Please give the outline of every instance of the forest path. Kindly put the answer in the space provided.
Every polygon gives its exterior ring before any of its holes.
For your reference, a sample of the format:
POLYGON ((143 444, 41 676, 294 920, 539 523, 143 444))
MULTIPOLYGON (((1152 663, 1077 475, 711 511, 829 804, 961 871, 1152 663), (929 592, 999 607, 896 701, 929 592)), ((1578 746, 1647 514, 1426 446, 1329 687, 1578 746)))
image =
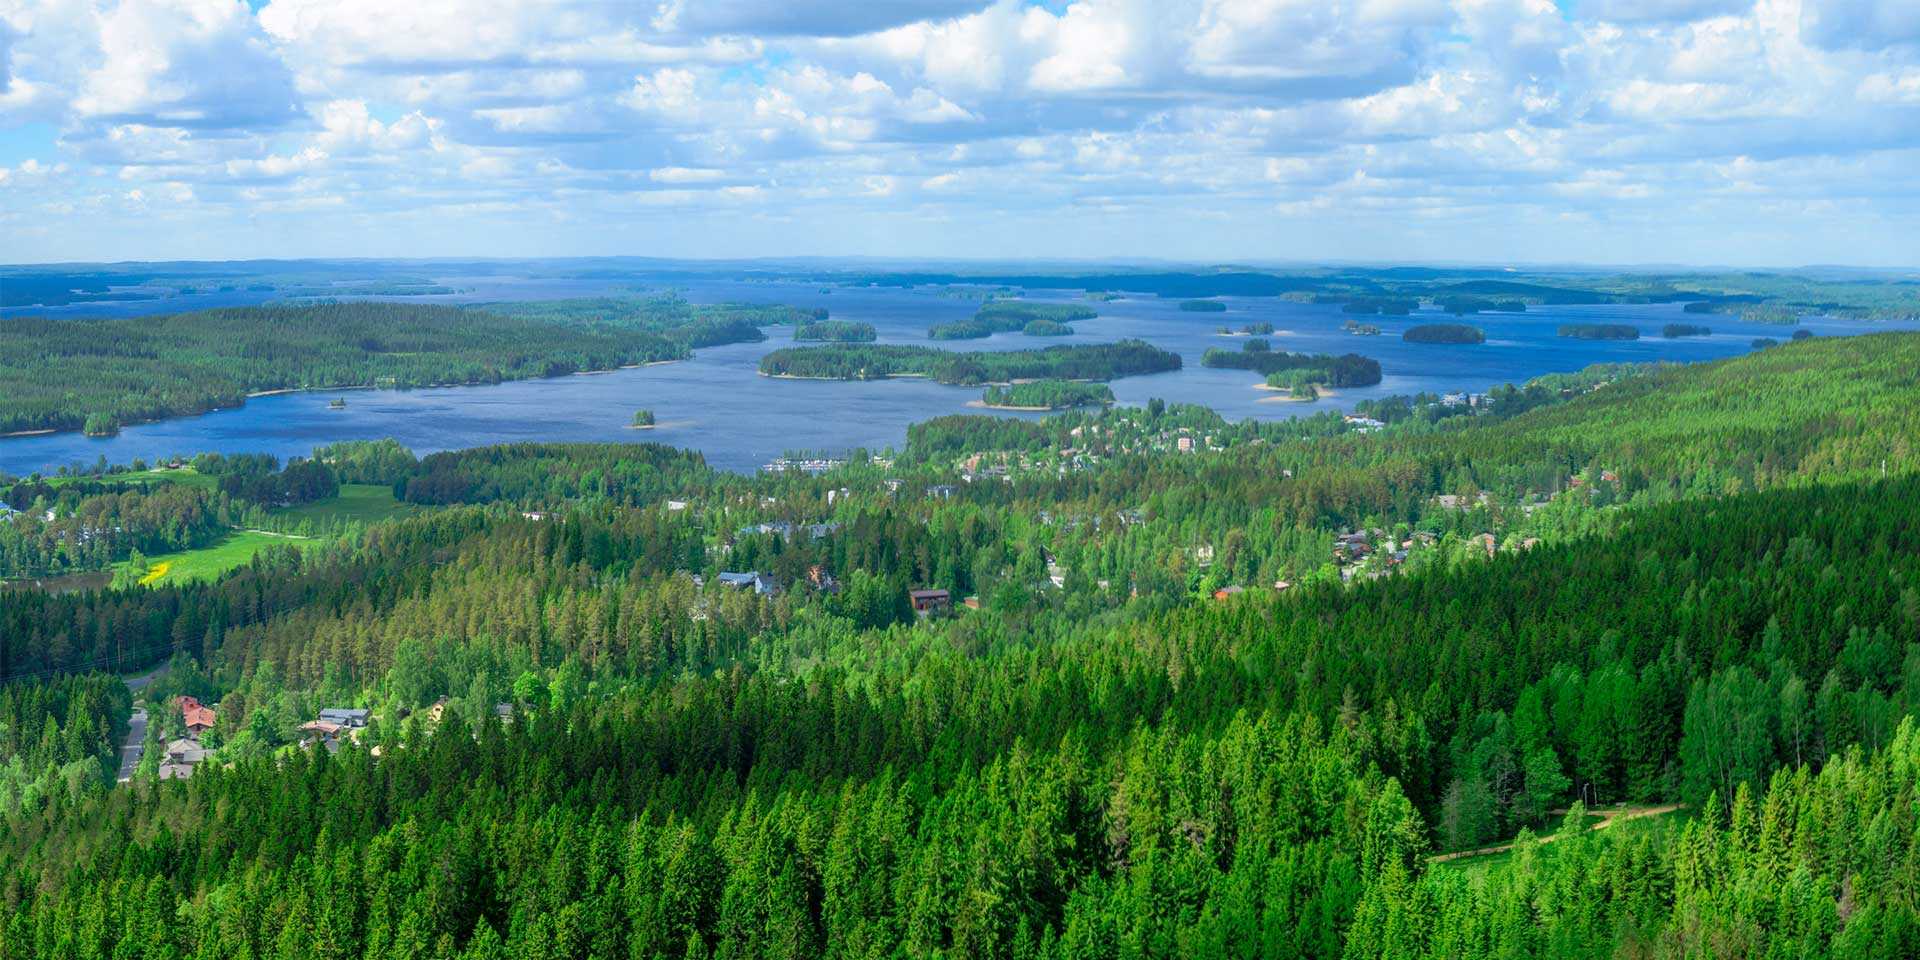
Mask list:
MULTIPOLYGON (((1589 828, 1589 832, 1603 830, 1617 822, 1648 817, 1666 815, 1684 808, 1685 804, 1672 803, 1659 805, 1624 805, 1589 810, 1589 815, 1599 817, 1599 821, 1589 828)), ((1436 855, 1429 858, 1429 864, 1460 860, 1509 852, 1516 845, 1510 841, 1502 844, 1436 855)), ((1539 835, 1536 839, 1541 844, 1551 843, 1559 837, 1557 833, 1539 835)), ((1548 811, 1550 815, 1563 815, 1569 811, 1561 810, 1548 811)))

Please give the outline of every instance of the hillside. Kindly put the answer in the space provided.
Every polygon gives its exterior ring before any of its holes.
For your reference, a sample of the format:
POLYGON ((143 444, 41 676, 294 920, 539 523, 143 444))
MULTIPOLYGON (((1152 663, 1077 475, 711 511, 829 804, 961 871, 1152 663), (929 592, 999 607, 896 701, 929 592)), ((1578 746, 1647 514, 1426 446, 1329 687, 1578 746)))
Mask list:
POLYGON ((46 729, 0 783, 1 952, 111 954, 128 944, 180 953, 519 955, 819 956, 872 951, 1051 957, 1115 955, 1404 956, 1700 954, 1906 955, 1920 918, 1912 901, 1920 691, 1920 468, 1914 453, 1917 335, 1798 343, 1707 366, 1603 369, 1494 392, 1484 410, 1414 400, 1386 427, 1363 433, 1337 416, 1238 426, 1191 406, 1095 409, 1038 421, 959 416, 918 426, 908 456, 721 480, 696 457, 658 446, 521 445, 414 458, 388 444, 358 452, 404 500, 449 506, 380 521, 329 549, 271 551, 215 582, 63 595, 0 592, 1 711, 13 729, 46 729), (181 784, 141 774, 121 788, 98 781, 128 708, 100 679, 47 679, 125 655, 174 664, 148 698, 187 692, 219 708, 210 762, 181 784), (302 744, 317 709, 366 705, 373 723, 334 752, 302 744), (1681 809, 1587 834, 1581 802, 1681 809), (1429 856, 1509 841, 1512 851, 1465 867, 1429 856))

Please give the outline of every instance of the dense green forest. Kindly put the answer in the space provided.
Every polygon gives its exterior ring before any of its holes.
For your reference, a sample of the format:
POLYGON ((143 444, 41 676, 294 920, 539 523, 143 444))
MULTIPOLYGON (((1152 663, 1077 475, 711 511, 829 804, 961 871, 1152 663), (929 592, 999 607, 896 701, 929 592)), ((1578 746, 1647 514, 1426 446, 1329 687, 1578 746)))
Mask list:
POLYGON ((311 463, 339 484, 379 483, 434 510, 378 523, 307 550, 273 550, 214 582, 0 598, 0 956, 633 957, 741 956, 1890 957, 1920 953, 1920 553, 1920 334, 1802 340, 1709 365, 1608 366, 1490 389, 1482 406, 1422 395, 1368 401, 1388 426, 1362 433, 1337 414, 1238 424, 1189 405, 1091 408, 1037 420, 961 415, 916 425, 894 460, 857 453, 825 473, 717 474, 693 454, 657 445, 519 445, 414 457, 394 443, 342 444, 272 471, 247 459, 205 464, 216 494, 311 463), (208 761, 186 781, 110 782, 132 697, 111 674, 171 661, 148 705, 179 692, 219 705, 208 761), (336 752, 302 745, 301 723, 338 704, 372 708, 374 724, 336 752), (977 602, 917 616, 907 592, 927 587, 977 602), (762 593, 719 577, 743 570, 777 586, 762 593))
POLYGON ((918 346, 831 346, 777 349, 761 358, 759 372, 767 376, 859 380, 882 379, 895 376, 925 376, 942 383, 968 385, 1038 378, 1103 380, 1176 370, 1182 365, 1179 356, 1137 340, 1124 340, 1108 345, 1059 345, 1037 350, 959 352, 918 346))
POLYGON ((1269 342, 1263 339, 1249 339, 1239 352, 1210 348, 1203 354, 1202 365, 1208 367, 1252 370, 1269 377, 1279 374, 1301 371, 1310 381, 1336 387, 1366 386, 1379 383, 1382 378, 1378 361, 1354 354, 1336 356, 1324 354, 1306 354, 1272 350, 1269 342))
POLYGON ((1450 344, 1477 344, 1485 342, 1485 333, 1479 328, 1463 324, 1424 324, 1409 328, 1403 334, 1403 340, 1410 342, 1450 344))
POLYGON ((696 347, 765 339, 758 327, 813 316, 793 308, 743 305, 693 306, 678 298, 577 300, 505 304, 470 308, 400 303, 358 302, 220 309, 176 315, 104 320, 10 318, 0 329, 0 431, 87 429, 108 434, 120 425, 238 405, 252 392, 323 387, 410 387, 446 383, 490 383, 686 357, 696 347))
POLYGON ((1110 388, 1103 384, 1054 379, 1047 379, 1000 386, 989 386, 983 393, 982 402, 989 407, 1056 410, 1080 406, 1115 402, 1110 388))
POLYGON ((875 329, 870 323, 851 321, 818 320, 803 322, 796 326, 793 339, 799 341, 858 342, 873 342, 877 336, 875 329))
POLYGON ((1221 301, 1213 300, 1196 299, 1182 301, 1179 305, 1180 310, 1188 312, 1225 312, 1228 308, 1227 304, 1221 301))

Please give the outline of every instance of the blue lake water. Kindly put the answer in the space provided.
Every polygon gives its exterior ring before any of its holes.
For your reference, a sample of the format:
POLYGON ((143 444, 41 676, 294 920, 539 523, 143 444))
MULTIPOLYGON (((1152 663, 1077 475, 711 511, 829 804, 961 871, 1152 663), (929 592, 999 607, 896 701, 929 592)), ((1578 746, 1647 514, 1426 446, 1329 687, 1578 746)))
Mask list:
MULTIPOLYGON (((861 447, 877 451, 902 445, 908 425, 943 414, 973 412, 981 388, 947 386, 912 379, 872 382, 777 381, 755 373, 760 356, 789 343, 790 329, 775 327, 766 342, 702 349, 689 361, 611 372, 487 386, 289 394, 251 399, 241 408, 125 428, 116 438, 90 438, 74 433, 0 439, 0 473, 20 475, 106 460, 113 463, 214 451, 305 455, 318 445, 341 440, 392 437, 419 453, 515 441, 655 441, 699 449, 715 467, 746 472, 791 449, 837 453, 861 447), (627 428, 634 409, 652 408, 661 426, 649 432, 627 428), (345 409, 328 408, 335 397, 346 398, 345 409)), ((1208 405, 1230 419, 1275 419, 1351 406, 1362 398, 1414 392, 1476 391, 1601 362, 1700 361, 1748 352, 1755 337, 1787 338, 1793 329, 1683 314, 1680 304, 1535 308, 1524 314, 1484 314, 1464 319, 1486 331, 1489 342, 1479 345, 1408 344, 1398 334, 1411 325, 1455 319, 1431 310, 1408 317, 1360 317, 1381 327, 1383 335, 1363 338, 1343 332, 1341 307, 1258 298, 1227 298, 1227 313, 1184 313, 1174 301, 1146 297, 1093 304, 1101 316, 1077 323, 1070 338, 1030 338, 1014 332, 983 340, 932 344, 949 349, 1022 349, 1058 343, 1101 343, 1134 336, 1182 355, 1184 370, 1115 381, 1111 388, 1122 403, 1144 404, 1150 398, 1208 405), (1251 371, 1203 369, 1199 358, 1209 346, 1238 350, 1244 339, 1217 336, 1216 327, 1270 321, 1274 349, 1370 355, 1382 363, 1384 382, 1307 404, 1278 401, 1251 371), (1557 337, 1556 326, 1570 322, 1631 323, 1643 333, 1638 341, 1584 341, 1557 337), (1712 337, 1666 340, 1658 332, 1668 322, 1703 322, 1716 330, 1712 337)), ((824 287, 813 284, 716 281, 677 288, 695 302, 750 301, 827 307, 835 319, 871 322, 884 343, 925 344, 929 324, 969 317, 979 304, 932 289, 824 287)), ((635 289, 628 283, 489 277, 436 277, 464 292, 456 296, 408 298, 408 302, 463 302, 619 294, 635 289)), ((266 294, 228 293, 30 311, 58 315, 134 315, 261 301, 266 294)), ((1903 326, 1809 319, 1801 325, 1819 336, 1852 335, 1903 326)), ((1031 291, 1030 299, 1081 303, 1078 291, 1031 291)))

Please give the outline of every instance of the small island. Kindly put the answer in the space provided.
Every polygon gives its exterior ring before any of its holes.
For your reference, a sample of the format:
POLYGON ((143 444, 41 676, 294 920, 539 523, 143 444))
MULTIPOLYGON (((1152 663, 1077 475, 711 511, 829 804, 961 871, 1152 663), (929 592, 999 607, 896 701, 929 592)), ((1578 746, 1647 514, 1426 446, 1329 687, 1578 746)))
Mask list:
POLYGON ((895 377, 925 377, 944 384, 975 385, 1035 379, 1101 380, 1178 370, 1182 364, 1180 356, 1134 338, 1109 344, 1057 345, 1035 350, 957 352, 922 346, 845 344, 777 349, 760 358, 759 371, 764 376, 801 379, 874 380, 895 377))
POLYGON ((870 322, 823 320, 800 323, 795 329, 793 340, 800 341, 847 342, 873 342, 878 338, 875 329, 870 322))
POLYGON ((1566 324, 1558 326, 1557 335, 1561 337, 1590 340, 1638 340, 1640 335, 1636 327, 1624 324, 1566 324))
POLYGON ((1059 336, 1073 333, 1072 328, 1067 326, 1071 321, 1089 319, 1098 315, 1096 311, 1081 304, 1051 304, 996 300, 987 302, 970 319, 933 325, 927 335, 934 340, 982 339, 997 333, 1020 331, 1035 336, 1059 336), (1029 330, 1036 321, 1048 321, 1038 328, 1042 333, 1029 330), (1050 332, 1064 326, 1064 332, 1050 332))
POLYGON ((1378 361, 1355 354, 1340 355, 1291 353, 1272 350, 1265 340, 1251 340, 1241 352, 1211 348, 1203 354, 1202 365, 1211 368, 1248 369, 1271 378, 1274 374, 1291 371, 1313 371, 1314 382, 1336 387, 1354 387, 1378 384, 1382 377, 1378 361))
POLYGON ((1434 344, 1477 344, 1484 343, 1486 338, 1484 331, 1479 328, 1464 324, 1442 323, 1417 325, 1403 332, 1403 340, 1407 342, 1434 344))
POLYGON ((630 426, 634 429, 652 429, 656 426, 655 413, 650 409, 639 409, 633 415, 630 426))
POLYGON ((1699 337, 1710 336, 1712 332, 1709 327, 1695 324, 1677 323, 1665 324, 1662 330, 1662 336, 1671 339, 1687 337, 1699 337))
POLYGON ((1225 312, 1228 308, 1225 303, 1217 300, 1194 299, 1184 301, 1179 304, 1179 309, 1188 312, 1225 312))
POLYGON ((1256 322, 1243 325, 1239 328, 1240 334, 1258 336, 1271 335, 1276 330, 1271 322, 1256 322))
POLYGON ((1071 335, 1074 331, 1070 325, 1052 320, 1046 319, 1036 319, 1026 324, 1022 331, 1025 336, 1050 337, 1071 335))
POLYGON ((1115 399, 1111 389, 1103 384, 1056 379, 1045 379, 1000 386, 989 386, 983 394, 981 403, 988 408, 1030 411, 1053 411, 1082 406, 1111 404, 1115 399))

